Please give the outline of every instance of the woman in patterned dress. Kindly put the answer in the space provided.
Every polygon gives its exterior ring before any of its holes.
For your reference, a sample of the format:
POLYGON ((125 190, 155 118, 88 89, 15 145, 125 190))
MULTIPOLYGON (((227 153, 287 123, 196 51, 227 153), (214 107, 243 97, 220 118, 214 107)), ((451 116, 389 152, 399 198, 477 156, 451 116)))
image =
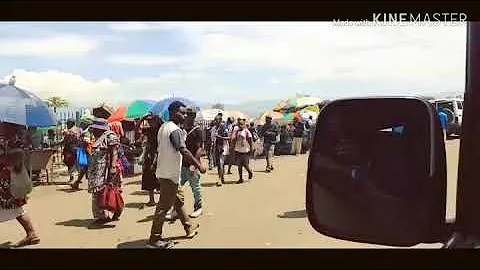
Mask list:
POLYGON ((0 222, 4 222, 15 219, 19 222, 24 229, 27 235, 24 239, 17 243, 16 247, 38 244, 40 240, 35 230, 29 217, 24 210, 23 207, 27 202, 27 198, 20 199, 14 198, 10 192, 10 187, 11 175, 13 171, 20 171, 22 166, 24 166, 24 153, 22 148, 23 144, 17 135, 21 126, 5 123, 0 123, 0 222))
POLYGON ((118 187, 121 187, 121 173, 117 165, 118 153, 118 149, 120 145, 119 138, 110 130, 107 122, 102 119, 93 120, 93 123, 90 127, 95 138, 91 162, 88 173, 88 192, 92 194, 92 212, 95 220, 94 224, 104 224, 113 220, 118 220, 121 212, 112 213, 99 207, 98 193, 105 184, 109 182, 118 187))

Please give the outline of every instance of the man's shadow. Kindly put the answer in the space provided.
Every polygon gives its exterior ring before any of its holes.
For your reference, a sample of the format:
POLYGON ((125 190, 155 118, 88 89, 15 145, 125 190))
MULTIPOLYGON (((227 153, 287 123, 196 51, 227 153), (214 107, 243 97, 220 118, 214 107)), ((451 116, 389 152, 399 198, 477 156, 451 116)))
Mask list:
POLYGON ((10 249, 15 248, 15 247, 14 243, 13 243, 9 241, 1 244, 0 245, 0 249, 10 249))
MULTIPOLYGON (((117 247, 119 249, 146 249, 147 239, 142 239, 138 240, 130 241, 118 244, 117 247)), ((182 239, 186 239, 186 237, 169 237, 171 238, 166 238, 163 240, 169 241, 173 241, 174 245, 178 244, 179 242, 174 240, 182 239)))
POLYGON ((94 223, 94 219, 73 219, 68 221, 58 222, 54 224, 57 225, 71 227, 82 227, 91 230, 102 229, 109 228, 113 228, 116 226, 113 224, 108 223, 106 224, 96 224, 94 223))

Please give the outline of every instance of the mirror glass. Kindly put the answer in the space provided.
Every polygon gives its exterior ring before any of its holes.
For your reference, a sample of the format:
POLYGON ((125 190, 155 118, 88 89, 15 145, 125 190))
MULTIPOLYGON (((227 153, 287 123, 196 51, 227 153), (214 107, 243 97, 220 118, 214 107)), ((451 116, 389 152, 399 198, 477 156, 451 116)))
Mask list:
POLYGON ((434 106, 424 100, 413 98, 369 98, 340 100, 331 103, 322 110, 317 122, 317 129, 309 161, 307 188, 307 209, 310 222, 319 232, 335 237, 356 241, 389 245, 409 246, 422 242, 436 241, 443 230, 445 216, 446 176, 444 144, 439 122, 434 106))

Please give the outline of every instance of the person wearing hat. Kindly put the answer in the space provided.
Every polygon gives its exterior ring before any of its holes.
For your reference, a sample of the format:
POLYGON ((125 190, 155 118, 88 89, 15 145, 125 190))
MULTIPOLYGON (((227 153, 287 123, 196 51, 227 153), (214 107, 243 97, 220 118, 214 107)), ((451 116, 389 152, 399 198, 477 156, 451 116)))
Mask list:
POLYGON ((265 172, 269 173, 274 169, 272 163, 272 159, 273 157, 275 144, 278 142, 279 130, 276 124, 272 123, 272 117, 269 115, 267 115, 265 124, 260 128, 259 134, 263 139, 264 143, 263 146, 264 154, 266 158, 267 163, 265 172))
POLYGON ((99 207, 98 193, 106 183, 112 183, 114 186, 121 187, 121 173, 118 169, 117 165, 118 153, 118 149, 121 142, 114 132, 109 129, 109 125, 106 120, 98 118, 92 121, 90 128, 96 141, 93 146, 91 161, 88 172, 88 192, 92 194, 92 212, 95 219, 94 224, 104 224, 113 220, 118 220, 121 213, 112 213, 99 207))

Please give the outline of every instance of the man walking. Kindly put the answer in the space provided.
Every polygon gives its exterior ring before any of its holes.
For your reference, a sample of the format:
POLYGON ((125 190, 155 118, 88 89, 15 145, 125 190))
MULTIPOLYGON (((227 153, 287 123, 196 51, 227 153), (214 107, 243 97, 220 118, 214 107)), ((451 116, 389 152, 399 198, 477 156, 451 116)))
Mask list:
POLYGON ((274 124, 272 123, 272 119, 269 115, 266 118, 266 123, 261 127, 260 132, 259 131, 261 137, 263 137, 263 144, 264 154, 266 158, 267 163, 265 172, 269 173, 270 172, 274 169, 272 163, 272 159, 273 157, 275 144, 280 140, 277 140, 277 139, 279 135, 278 127, 274 124))
POLYGON ((199 226, 192 223, 185 212, 184 205, 184 195, 179 186, 181 175, 182 160, 185 159, 192 164, 202 173, 206 172, 205 166, 197 159, 192 154, 186 147, 185 139, 187 133, 179 127, 184 123, 186 115, 186 106, 178 101, 174 101, 168 108, 171 120, 161 126, 158 132, 158 152, 156 176, 161 188, 162 193, 156 208, 150 236, 147 247, 154 248, 168 248, 173 246, 172 241, 165 241, 162 239, 163 225, 166 219, 166 214, 173 205, 184 227, 187 238, 192 238, 197 234, 199 226))
MULTIPOLYGON (((194 211, 190 215, 191 218, 195 218, 199 217, 202 213, 202 207, 201 184, 201 176, 193 163, 193 162, 184 159, 182 163, 181 176, 181 186, 184 186, 186 182, 189 182, 194 198, 194 211)), ((203 135, 202 131, 200 127, 194 123, 196 116, 196 112, 190 109, 187 110, 187 115, 184 126, 187 133, 186 140, 186 148, 194 155, 197 160, 200 160, 204 153, 203 144, 203 135)))
POLYGON ((218 186, 222 186, 225 182, 224 176, 225 172, 225 160, 229 153, 229 142, 230 138, 228 133, 228 129, 226 125, 222 120, 222 115, 220 114, 215 117, 215 124, 212 129, 213 151, 215 163, 217 167, 218 172, 218 176, 220 181, 215 184, 218 186))
POLYGON ((297 155, 301 154, 302 150, 304 136, 305 130, 305 125, 304 123, 299 116, 295 116, 294 119, 293 146, 292 148, 293 154, 297 155))

